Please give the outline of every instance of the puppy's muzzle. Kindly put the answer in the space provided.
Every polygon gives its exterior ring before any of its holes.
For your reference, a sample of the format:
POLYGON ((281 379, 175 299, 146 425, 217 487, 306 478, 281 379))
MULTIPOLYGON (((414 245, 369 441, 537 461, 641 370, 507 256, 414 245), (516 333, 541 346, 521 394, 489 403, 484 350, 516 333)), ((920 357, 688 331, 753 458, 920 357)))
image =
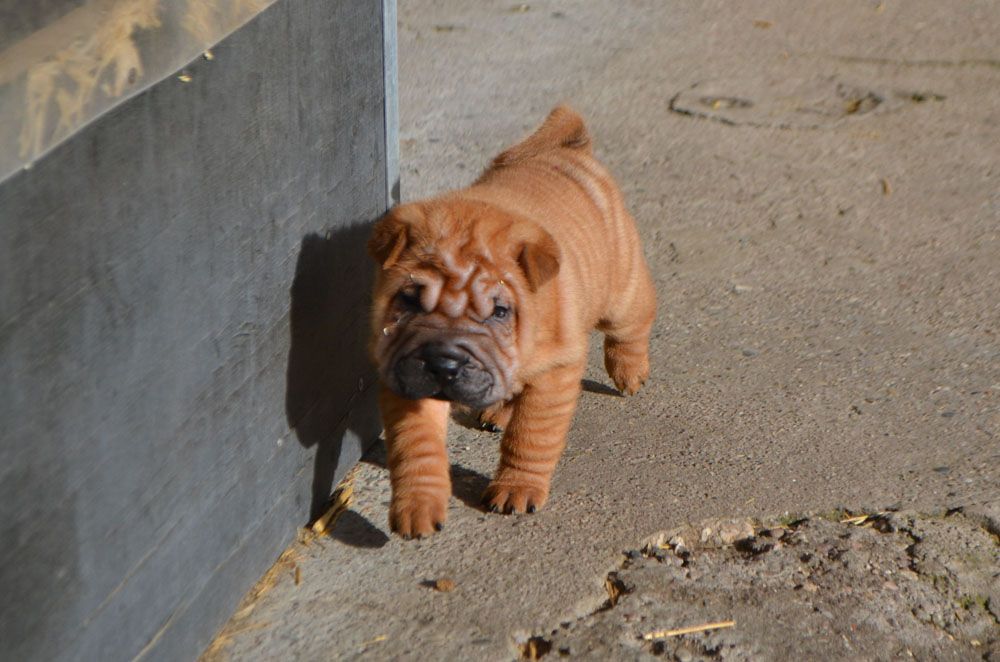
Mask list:
POLYGON ((431 342, 420 346, 397 362, 395 369, 396 381, 400 395, 411 399, 436 398, 457 402, 472 406, 482 406, 487 403, 494 381, 492 375, 466 350, 456 345, 437 342, 431 342))

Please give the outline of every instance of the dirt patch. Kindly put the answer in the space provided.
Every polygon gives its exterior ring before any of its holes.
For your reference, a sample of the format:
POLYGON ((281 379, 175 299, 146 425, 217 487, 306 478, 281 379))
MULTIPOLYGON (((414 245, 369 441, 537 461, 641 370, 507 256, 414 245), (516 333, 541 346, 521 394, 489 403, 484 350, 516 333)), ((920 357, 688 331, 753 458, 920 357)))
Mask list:
POLYGON ((748 520, 714 520, 659 533, 626 554, 621 567, 609 576, 609 602, 595 613, 565 624, 541 637, 551 656, 610 659, 666 658, 680 660, 819 659, 971 659, 1000 660, 1000 544, 988 525, 956 511, 936 517, 905 513, 854 515, 840 511, 824 515, 759 522, 748 520))

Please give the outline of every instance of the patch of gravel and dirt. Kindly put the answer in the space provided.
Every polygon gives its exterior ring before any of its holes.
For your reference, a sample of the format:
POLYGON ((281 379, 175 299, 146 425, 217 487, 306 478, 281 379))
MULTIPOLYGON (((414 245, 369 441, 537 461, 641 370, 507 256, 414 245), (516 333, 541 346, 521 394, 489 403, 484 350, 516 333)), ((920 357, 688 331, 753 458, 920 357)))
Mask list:
POLYGON ((571 656, 575 659, 773 660, 790 659, 871 659, 1000 660, 1000 556, 996 520, 954 512, 928 517, 909 512, 887 512, 858 516, 838 511, 817 516, 782 518, 767 522, 748 520, 712 520, 659 533, 626 554, 623 563, 607 578, 608 601, 594 613, 520 642, 526 658, 571 656), (672 635, 672 630, 718 625, 688 634, 672 635))

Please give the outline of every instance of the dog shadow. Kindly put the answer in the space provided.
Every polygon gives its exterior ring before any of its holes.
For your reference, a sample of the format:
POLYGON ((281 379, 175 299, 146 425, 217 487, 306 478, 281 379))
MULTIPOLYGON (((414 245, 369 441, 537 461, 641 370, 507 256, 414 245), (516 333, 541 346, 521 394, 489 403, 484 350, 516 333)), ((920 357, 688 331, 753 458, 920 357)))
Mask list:
POLYGON ((347 510, 339 516, 333 529, 330 534, 333 539, 353 547, 372 549, 381 548, 390 541, 388 535, 362 515, 352 510, 347 510))
POLYGON ((482 495, 491 481, 488 477, 470 468, 455 463, 451 464, 452 492, 453 496, 472 509, 485 512, 485 508, 482 503, 482 495))
POLYGON ((624 395, 616 389, 612 387, 597 381, 589 379, 584 379, 581 381, 582 391, 600 395, 605 395, 622 398, 624 395))
MULTIPOLYGON (((286 377, 285 408, 286 420, 302 447, 314 450, 311 495, 307 522, 312 522, 326 511, 335 481, 376 441, 381 430, 376 404, 376 379, 365 350, 370 294, 374 273, 364 249, 372 223, 359 223, 333 229, 326 235, 310 234, 302 239, 290 293, 290 340, 286 377)), ((339 537, 345 542, 363 547, 379 546, 387 541, 385 534, 359 516, 344 514, 338 524, 339 537)))

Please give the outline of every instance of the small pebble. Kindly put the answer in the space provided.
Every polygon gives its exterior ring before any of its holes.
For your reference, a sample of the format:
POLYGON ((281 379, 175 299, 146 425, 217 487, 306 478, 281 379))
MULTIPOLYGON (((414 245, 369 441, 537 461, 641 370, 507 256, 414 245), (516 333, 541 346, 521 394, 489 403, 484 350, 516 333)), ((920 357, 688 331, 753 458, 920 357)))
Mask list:
POLYGON ((454 581, 448 578, 439 578, 434 583, 434 589, 439 592, 448 592, 453 591, 456 585, 454 581))

